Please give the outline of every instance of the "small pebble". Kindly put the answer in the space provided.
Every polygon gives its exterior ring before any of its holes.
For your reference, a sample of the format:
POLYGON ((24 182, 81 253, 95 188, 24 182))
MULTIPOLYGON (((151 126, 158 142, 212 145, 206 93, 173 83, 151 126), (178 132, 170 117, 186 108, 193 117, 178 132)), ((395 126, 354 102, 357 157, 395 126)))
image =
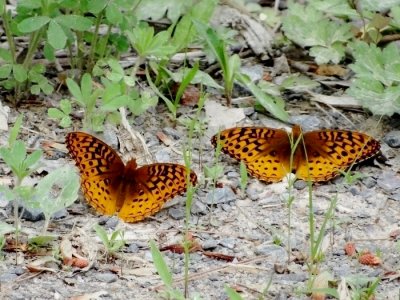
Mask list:
POLYGON ((182 134, 183 133, 178 132, 177 130, 170 127, 166 127, 162 129, 162 130, 165 134, 170 136, 174 138, 175 140, 179 140, 181 138, 182 134))
POLYGON ((367 188, 373 188, 377 183, 377 181, 373 178, 369 176, 368 177, 364 177, 361 181, 367 188))
POLYGON ((236 243, 234 238, 223 238, 225 239, 221 239, 219 243, 222 246, 229 249, 234 249, 236 245, 236 243))
POLYGON ((354 196, 359 195, 360 193, 360 191, 358 187, 354 186, 350 186, 348 189, 349 192, 354 196))
POLYGON ((205 240, 202 244, 202 248, 205 250, 211 250, 217 248, 218 244, 218 242, 214 239, 209 239, 205 240))
POLYGON ((44 220, 44 216, 43 212, 37 209, 33 209, 25 207, 25 209, 22 208, 25 206, 20 206, 19 209, 20 214, 23 209, 22 218, 28 221, 35 222, 39 221, 44 220))
POLYGON ((64 208, 54 213, 52 217, 53 219, 57 220, 65 218, 69 215, 68 210, 67 212, 66 208, 64 208))
POLYGON ((169 148, 163 148, 155 153, 155 155, 154 155, 157 162, 167 162, 171 161, 170 153, 168 149, 169 148))
POLYGON ((185 218, 185 211, 184 207, 173 207, 168 210, 168 212, 169 216, 174 219, 176 220, 180 220, 185 218))
POLYGON ((217 188, 214 190, 210 190, 207 195, 204 201, 205 203, 210 205, 215 204, 227 203, 236 200, 236 196, 230 187, 224 187, 222 188, 217 188))
POLYGON ((400 176, 397 174, 391 171, 384 171, 378 178, 377 183, 379 187, 380 187, 387 192, 391 192, 395 190, 400 188, 400 176))
POLYGON ((247 186, 246 193, 249 198, 254 201, 259 199, 260 195, 265 189, 265 184, 264 186, 260 183, 256 181, 254 181, 247 186))
POLYGON ((294 185, 294 188, 298 190, 302 190, 307 187, 307 182, 303 180, 297 180, 296 182, 295 180, 293 187, 294 185))
POLYGON ((114 230, 115 229, 119 222, 119 218, 117 216, 113 216, 111 217, 105 222, 104 226, 106 229, 110 229, 114 230))
POLYGON ((192 205, 191 209, 191 213, 194 214, 206 214, 207 212, 207 206, 205 204, 200 201, 195 201, 192 205))
POLYGON ((322 125, 321 118, 317 117, 318 116, 302 115, 296 115, 298 116, 293 116, 289 117, 289 122, 294 123, 292 124, 297 124, 301 125, 302 129, 305 131, 309 131, 316 130, 320 129, 322 125))
POLYGON ((118 276, 116 274, 110 273, 97 273, 95 276, 95 278, 99 281, 105 282, 108 283, 116 282, 118 280, 118 276))
POLYGON ((266 243, 260 244, 260 245, 256 247, 255 252, 256 255, 266 255, 270 256, 269 260, 278 263, 282 263, 286 262, 287 258, 287 251, 282 247, 268 242, 266 243))
POLYGON ((399 148, 400 146, 400 131, 396 130, 397 131, 391 131, 387 133, 383 139, 384 142, 389 146, 393 148, 399 148))
POLYGON ((129 245, 126 250, 127 253, 138 253, 139 251, 139 247, 136 243, 133 243, 129 244, 129 245))

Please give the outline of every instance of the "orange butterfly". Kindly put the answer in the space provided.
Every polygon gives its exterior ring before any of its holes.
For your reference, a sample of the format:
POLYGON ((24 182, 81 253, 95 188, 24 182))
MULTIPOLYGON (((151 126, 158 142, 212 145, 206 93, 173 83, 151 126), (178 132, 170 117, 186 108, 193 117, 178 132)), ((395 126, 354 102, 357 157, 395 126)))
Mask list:
MULTIPOLYGON (((338 175, 353 164, 375 156, 380 150, 380 143, 366 134, 353 131, 339 130, 320 130, 303 133, 300 125, 294 125, 291 134, 281 129, 254 127, 233 128, 222 131, 219 136, 223 152, 238 160, 242 160, 246 164, 249 174, 263 181, 270 182, 280 181, 289 173, 294 172, 299 179, 315 181, 326 181, 338 175), (292 163, 290 162, 292 145, 297 145, 293 152, 292 163)), ((216 147, 218 140, 218 134, 212 137, 212 144, 216 147)))
MULTIPOLYGON (((134 222, 142 220, 146 217, 159 211, 165 202, 173 197, 186 191, 186 168, 178 164, 157 163, 143 166, 138 169, 135 159, 130 160, 125 166, 118 154, 104 142, 91 135, 81 132, 71 132, 66 135, 66 145, 71 156, 75 161, 81 175, 81 187, 87 202, 100 213, 110 215, 117 213, 120 218, 127 222, 134 222)), ((195 172, 190 172, 190 182, 195 185, 197 178, 195 172)))

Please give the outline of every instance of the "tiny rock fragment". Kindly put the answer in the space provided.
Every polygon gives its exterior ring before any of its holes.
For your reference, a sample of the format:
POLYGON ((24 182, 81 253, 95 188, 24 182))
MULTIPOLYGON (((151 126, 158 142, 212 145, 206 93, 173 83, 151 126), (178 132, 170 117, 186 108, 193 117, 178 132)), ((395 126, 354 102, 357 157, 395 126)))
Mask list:
POLYGON ((157 138, 164 144, 167 146, 169 146, 173 144, 173 142, 171 138, 162 132, 160 131, 156 133, 157 138))
POLYGON ((89 263, 88 259, 80 257, 80 258, 75 257, 73 258, 72 258, 71 262, 71 266, 74 266, 82 269, 88 266, 89 264, 89 263))
POLYGON ((392 239, 397 240, 395 239, 399 238, 400 234, 400 229, 397 229, 393 230, 391 233, 390 231, 389 237, 392 239))

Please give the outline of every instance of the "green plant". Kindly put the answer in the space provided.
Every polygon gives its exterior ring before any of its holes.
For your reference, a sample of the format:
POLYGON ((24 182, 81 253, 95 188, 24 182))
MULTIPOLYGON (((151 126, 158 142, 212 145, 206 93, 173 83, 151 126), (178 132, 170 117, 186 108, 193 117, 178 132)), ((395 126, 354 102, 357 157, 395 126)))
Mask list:
POLYGON ((55 241, 57 237, 56 236, 46 235, 39 235, 41 236, 36 236, 28 239, 28 247, 30 251, 37 251, 39 248, 44 247, 50 245, 51 242, 55 241))
POLYGON ((261 105, 268 111, 276 117, 282 120, 287 120, 288 116, 284 109, 284 103, 282 99, 277 97, 273 97, 265 93, 252 82, 248 76, 240 72, 240 59, 237 54, 229 56, 224 41, 218 37, 217 33, 213 29, 196 20, 195 25, 198 31, 204 39, 221 67, 224 83, 224 90, 228 105, 230 105, 234 84, 236 80, 241 84, 247 87, 261 105))
POLYGON ((172 299, 182 300, 187 299, 181 291, 173 287, 173 279, 172 274, 163 257, 161 253, 153 240, 151 240, 149 244, 151 253, 153 260, 154 265, 158 273, 166 288, 166 297, 172 299))
POLYGON ((373 277, 369 277, 357 275, 358 276, 349 276, 345 277, 346 283, 350 288, 351 292, 351 299, 372 299, 376 293, 376 290, 381 280, 380 278, 373 277))
POLYGON ((240 187, 243 195, 245 194, 245 190, 248 182, 248 174, 246 166, 244 162, 242 160, 240 163, 240 187))
POLYGON ((243 299, 240 294, 233 289, 227 285, 224 286, 225 291, 227 294, 229 298, 229 299, 234 300, 241 300, 243 299))
POLYGON ((39 183, 34 188, 32 196, 26 200, 26 205, 28 207, 42 211, 45 217, 45 223, 43 227, 43 234, 46 233, 50 220, 54 213, 71 205, 78 197, 78 193, 80 185, 79 182, 79 177, 71 166, 65 166, 50 173, 39 181, 39 183))
POLYGON ((346 44, 352 37, 351 28, 350 24, 344 23, 334 22, 330 20, 322 12, 311 5, 306 6, 293 2, 289 2, 287 15, 283 20, 282 26, 286 36, 291 40, 303 47, 311 47, 309 51, 310 55, 314 57, 316 62, 320 64, 331 62, 338 64, 345 56, 346 44))
POLYGON ((350 67, 355 73, 355 79, 347 92, 354 97, 359 100, 362 105, 373 113, 379 115, 384 115, 391 116, 396 113, 400 113, 400 51, 393 42, 381 50, 374 44, 369 45, 364 42, 359 42, 352 45, 352 51, 355 61, 350 67))
POLYGON ((72 111, 72 106, 70 101, 66 99, 62 99, 60 102, 60 109, 56 108, 49 108, 48 111, 48 116, 55 119, 59 120, 59 125, 64 128, 70 127, 72 123, 72 121, 70 115, 72 111))
POLYGON ((103 243, 107 256, 109 255, 113 255, 121 249, 125 244, 124 236, 124 232, 120 229, 113 231, 110 236, 109 236, 104 228, 97 224, 93 227, 97 235, 103 243))
POLYGON ((9 201, 14 201, 14 225, 17 232, 20 228, 19 224, 18 205, 18 199, 27 200, 32 195, 33 187, 29 186, 22 186, 22 181, 36 170, 40 158, 42 154, 42 150, 36 150, 30 154, 27 154, 26 146, 22 141, 16 140, 17 136, 22 125, 22 116, 20 115, 17 119, 13 127, 10 131, 8 142, 8 146, 0 147, 0 156, 9 167, 16 178, 14 186, 12 189, 5 186, 0 186, 0 192, 4 192, 5 198, 9 201))

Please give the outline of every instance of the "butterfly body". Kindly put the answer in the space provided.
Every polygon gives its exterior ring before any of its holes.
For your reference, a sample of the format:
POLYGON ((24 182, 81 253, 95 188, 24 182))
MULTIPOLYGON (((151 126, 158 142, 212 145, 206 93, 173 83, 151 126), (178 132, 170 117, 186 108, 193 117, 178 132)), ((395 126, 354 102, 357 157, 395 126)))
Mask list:
MULTIPOLYGON (((70 154, 80 171, 81 175, 81 186, 85 197, 89 204, 102 214, 111 215, 117 213, 120 218, 127 222, 136 222, 159 211, 165 202, 173 197, 186 191, 186 167, 176 164, 163 164, 159 163, 147 165, 138 168, 135 159, 131 160, 125 165, 115 151, 104 142, 86 133, 80 132, 67 133, 66 144, 70 154)), ((190 172, 190 183, 195 184, 197 179, 195 173, 190 172)))
MULTIPOLYGON (((251 127, 233 128, 225 130, 220 133, 220 140, 223 152, 238 160, 242 160, 246 164, 248 172, 253 176, 267 182, 274 182, 279 181, 289 173, 295 173, 297 178, 305 180, 318 181, 326 181, 338 175, 354 163, 358 163, 377 154, 380 148, 379 142, 365 134, 353 131, 339 130, 319 130, 303 133, 300 126, 295 125, 289 134, 286 130, 258 127, 251 127)), ((216 146, 218 139, 217 135, 212 138, 212 144, 216 146)))

